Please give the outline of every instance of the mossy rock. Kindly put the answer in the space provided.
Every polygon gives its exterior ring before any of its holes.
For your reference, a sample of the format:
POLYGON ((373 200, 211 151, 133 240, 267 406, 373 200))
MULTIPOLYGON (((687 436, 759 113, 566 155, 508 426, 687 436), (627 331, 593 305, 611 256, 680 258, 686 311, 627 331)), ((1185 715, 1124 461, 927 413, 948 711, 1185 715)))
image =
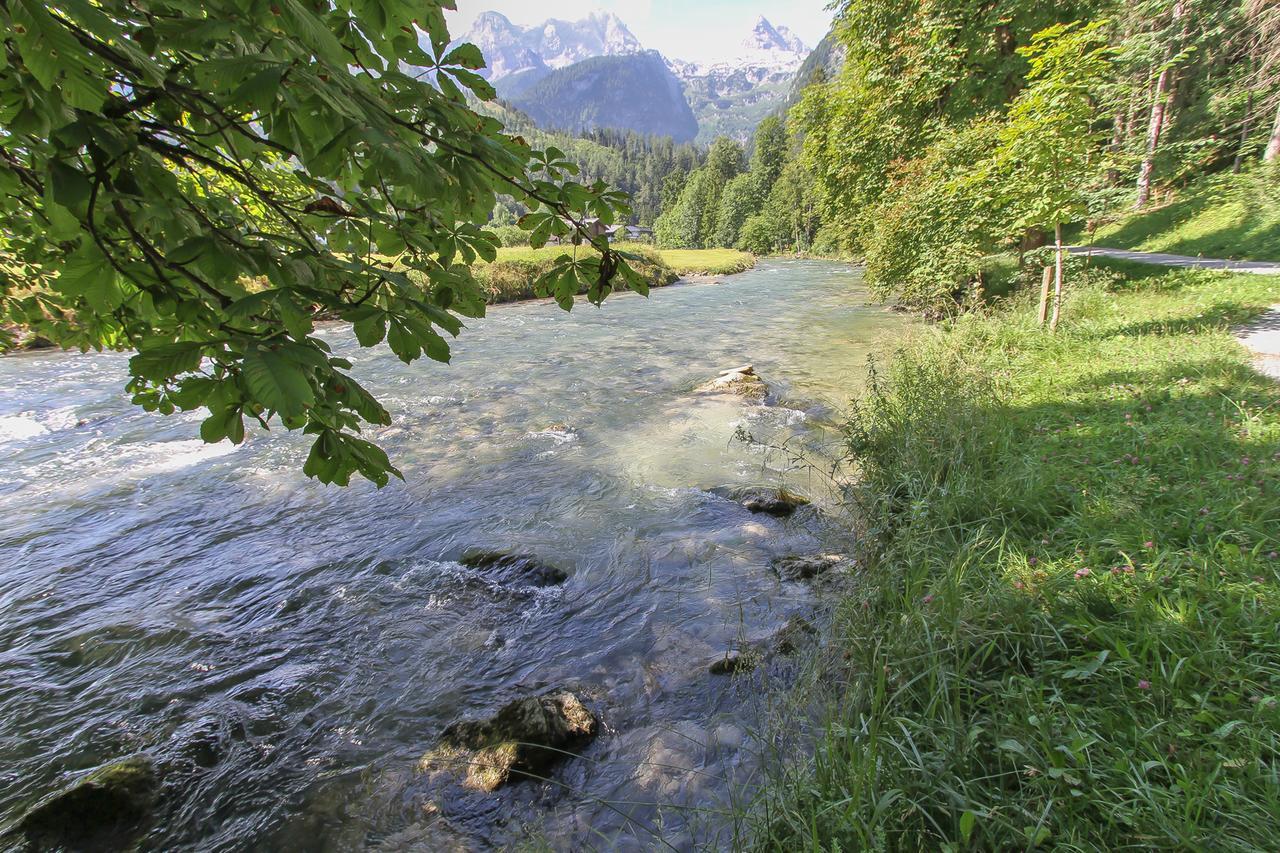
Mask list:
POLYGON ((817 642, 818 630, 806 619, 796 615, 782 628, 774 634, 770 641, 770 645, 774 654, 781 656, 788 656, 796 653, 806 646, 817 642))
POLYGON ((728 652, 714 660, 708 667, 710 674, 720 676, 749 672, 755 669, 761 662, 761 657, 753 650, 748 650, 744 652, 728 652))
POLYGON ((490 579, 498 583, 519 583, 541 588, 557 586, 566 582, 569 577, 568 573, 559 568, 548 564, 531 555, 523 554, 514 554, 498 551, 472 550, 463 555, 459 562, 464 566, 480 571, 490 579))
POLYGON ((144 831, 158 797, 159 783, 153 763, 146 756, 134 756, 101 767, 83 776, 65 790, 48 798, 33 808, 22 818, 19 827, 35 850, 60 849, 104 851, 131 849, 144 831))
POLYGON ((848 558, 841 554, 816 554, 814 555, 791 556, 775 559, 772 564, 773 571, 784 581, 800 581, 812 579, 848 562, 848 558))
POLYGON ((761 487, 746 487, 726 486, 710 489, 710 493, 739 503, 750 512, 758 514, 765 514, 777 517, 786 517, 794 514, 796 510, 811 503, 808 499, 792 493, 784 489, 776 489, 761 487))
POLYGON ((598 720, 576 695, 566 690, 557 690, 538 696, 525 697, 509 703, 490 719, 461 721, 447 728, 443 734, 440 748, 427 755, 420 764, 425 769, 434 769, 445 763, 466 762, 465 786, 482 791, 493 791, 509 782, 524 778, 541 778, 554 765, 593 739, 598 732, 598 720))

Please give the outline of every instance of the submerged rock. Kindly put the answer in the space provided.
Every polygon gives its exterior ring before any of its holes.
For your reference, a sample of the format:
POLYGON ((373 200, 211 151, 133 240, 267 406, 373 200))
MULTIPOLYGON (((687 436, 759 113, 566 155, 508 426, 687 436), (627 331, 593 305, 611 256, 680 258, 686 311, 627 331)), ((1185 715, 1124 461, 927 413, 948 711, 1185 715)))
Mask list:
POLYGON ((148 757, 135 756, 105 765, 83 776, 68 788, 37 805, 22 818, 19 828, 36 849, 56 848, 103 851, 130 849, 143 831, 158 797, 159 785, 154 766, 148 757))
POLYGON ((510 781, 543 776, 549 768, 594 738, 598 731, 598 720, 576 695, 565 689, 540 695, 521 698, 508 704, 487 720, 458 722, 446 729, 442 737, 443 748, 425 756, 421 763, 424 769, 436 769, 444 762, 462 761, 466 763, 465 785, 477 790, 493 791, 510 781))
POLYGON ((756 668, 760 661, 759 655, 752 649, 745 652, 727 652, 722 656, 713 661, 708 668, 711 675, 730 675, 741 672, 748 672, 756 668))
POLYGON ((698 387, 696 391, 703 394, 724 394, 737 396, 755 401, 762 402, 768 397, 769 388, 766 382, 757 375, 753 365, 749 364, 720 373, 718 377, 698 387))
POLYGON ((816 642, 818 630, 805 618, 796 615, 786 625, 774 634, 769 643, 774 654, 782 656, 792 655, 807 645, 816 642))
POLYGON ((811 579, 847 562, 848 558, 844 555, 838 554, 819 554, 813 555, 781 557, 773 561, 772 568, 783 581, 798 581, 811 579))
POLYGON ((494 551, 482 551, 476 550, 467 552, 459 561, 463 566, 483 572, 486 576, 498 583, 522 583, 537 587, 549 587, 563 584, 569 577, 568 573, 557 567, 544 563, 534 556, 494 551))
POLYGON ((784 489, 775 489, 759 487, 719 487, 709 491, 713 494, 737 502, 752 513, 761 513, 779 517, 791 516, 799 507, 810 505, 810 500, 791 493, 784 489))

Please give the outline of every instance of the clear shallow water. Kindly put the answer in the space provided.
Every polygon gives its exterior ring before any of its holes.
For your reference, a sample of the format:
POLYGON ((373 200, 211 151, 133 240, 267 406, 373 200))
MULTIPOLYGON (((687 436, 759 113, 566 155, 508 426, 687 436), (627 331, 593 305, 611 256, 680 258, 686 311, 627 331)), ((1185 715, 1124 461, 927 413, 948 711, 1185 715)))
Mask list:
POLYGON ((194 440, 199 416, 161 418, 132 408, 122 390, 126 355, 33 354, 0 361, 0 829, 78 770, 139 751, 153 755, 164 772, 164 797, 147 848, 219 850, 484 849, 542 835, 554 848, 627 849, 726 843, 722 810, 736 786, 750 787, 752 703, 759 681, 708 677, 707 663, 742 639, 763 638, 816 605, 810 588, 778 582, 768 568, 773 556, 838 546, 842 528, 806 512, 787 522, 756 516, 701 489, 728 483, 770 483, 822 490, 786 457, 733 440, 736 430, 822 456, 823 428, 864 376, 866 352, 903 321, 867 303, 855 272, 827 262, 780 262, 714 285, 679 286, 564 314, 547 302, 498 307, 456 342, 454 364, 406 367, 387 352, 361 351, 336 327, 322 333, 356 362, 355 373, 391 409, 396 423, 376 434, 408 479, 380 492, 362 482, 348 490, 325 488, 299 474, 308 444, 300 437, 262 433, 239 449, 194 440), (513 785, 497 797, 430 787, 414 768, 444 726, 461 715, 487 713, 515 696, 561 684, 576 688, 602 714, 603 732, 581 759, 560 767, 551 783, 513 785), (535 554, 573 573, 561 589, 535 590, 488 584, 453 561, 468 547, 512 548, 535 554), (753 362, 780 399, 768 408, 690 394, 694 385, 743 362, 753 362))

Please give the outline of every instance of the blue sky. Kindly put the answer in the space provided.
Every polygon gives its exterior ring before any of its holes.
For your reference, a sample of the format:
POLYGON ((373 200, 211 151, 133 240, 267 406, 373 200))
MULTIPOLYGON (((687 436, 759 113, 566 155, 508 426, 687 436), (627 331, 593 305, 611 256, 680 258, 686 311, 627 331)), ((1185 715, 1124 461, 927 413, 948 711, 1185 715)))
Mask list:
POLYGON ((516 23, 525 25, 540 23, 549 17, 576 20, 595 10, 602 9, 616 13, 646 47, 656 49, 673 58, 692 60, 718 59, 734 55, 738 46, 749 32, 757 16, 763 15, 776 25, 788 26, 813 48, 825 34, 833 15, 825 9, 828 0, 547 0, 539 3, 527 0, 457 0, 458 12, 451 15, 450 28, 455 36, 462 36, 479 13, 491 10, 500 12, 516 23))

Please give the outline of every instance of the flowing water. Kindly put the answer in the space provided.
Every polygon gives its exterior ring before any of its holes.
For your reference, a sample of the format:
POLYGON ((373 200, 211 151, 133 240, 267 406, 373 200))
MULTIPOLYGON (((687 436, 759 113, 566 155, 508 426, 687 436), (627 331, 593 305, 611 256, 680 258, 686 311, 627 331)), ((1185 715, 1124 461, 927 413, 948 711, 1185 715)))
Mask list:
POLYGON ((252 850, 477 849, 541 838, 552 848, 642 849, 726 844, 723 808, 750 792, 758 679, 711 677, 707 663, 744 640, 764 637, 816 604, 811 586, 781 583, 768 569, 772 557, 838 546, 843 526, 810 511, 781 522, 702 491, 720 484, 785 483, 822 499, 821 480, 796 467, 791 453, 734 440, 738 432, 821 456, 833 417, 862 379, 867 352, 902 321, 867 302, 856 272, 827 262, 779 262, 716 284, 682 285, 565 314, 544 301, 496 308, 456 343, 454 364, 405 366, 385 351, 360 351, 337 326, 321 331, 396 417, 378 436, 408 480, 379 491, 362 482, 346 490, 322 487, 300 476, 308 444, 300 435, 258 434, 240 449, 196 440, 198 414, 163 418, 132 408, 123 390, 126 355, 29 354, 0 360, 0 830, 84 768, 143 751, 163 767, 163 798, 146 849, 252 850), (414 766, 451 720, 492 711, 511 698, 563 684, 579 691, 604 720, 600 737, 544 783, 517 783, 492 796, 430 787, 414 766), (533 553, 573 575, 563 587, 536 590, 490 583, 454 561, 472 546, 533 553), (697 383, 750 361, 774 390, 774 406, 692 394, 697 383))

